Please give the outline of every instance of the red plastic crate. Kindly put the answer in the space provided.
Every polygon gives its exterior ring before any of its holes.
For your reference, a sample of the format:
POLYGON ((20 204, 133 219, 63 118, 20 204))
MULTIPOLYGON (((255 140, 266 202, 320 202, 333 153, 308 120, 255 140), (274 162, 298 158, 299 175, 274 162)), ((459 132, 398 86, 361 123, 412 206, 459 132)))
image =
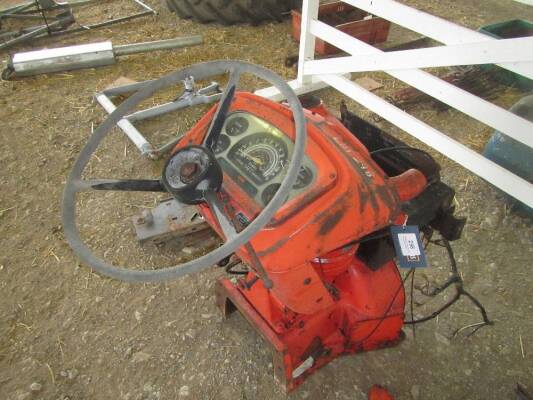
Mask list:
MULTIPOLYGON (((368 14, 362 10, 356 8, 341 1, 319 5, 319 20, 326 23, 351 36, 370 44, 385 42, 388 37, 390 26, 390 22, 381 18, 375 17, 368 19, 364 19, 368 14)), ((316 53, 322 55, 335 54, 342 51, 338 48, 317 38, 315 49, 316 53)), ((292 22, 293 28, 292 33, 294 40, 299 41, 301 30, 301 13, 293 9, 292 14, 292 22)))

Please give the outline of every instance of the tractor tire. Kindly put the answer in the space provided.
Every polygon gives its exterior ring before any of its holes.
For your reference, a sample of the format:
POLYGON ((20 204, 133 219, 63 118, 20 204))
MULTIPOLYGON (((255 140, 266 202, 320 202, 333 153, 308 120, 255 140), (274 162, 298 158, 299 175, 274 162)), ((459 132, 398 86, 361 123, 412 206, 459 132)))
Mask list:
POLYGON ((192 19, 201 23, 205 23, 216 22, 225 25, 230 25, 238 23, 248 23, 256 25, 264 21, 282 21, 292 8, 301 6, 301 0, 166 0, 167 5, 170 10, 177 13, 180 18, 187 19, 192 19))

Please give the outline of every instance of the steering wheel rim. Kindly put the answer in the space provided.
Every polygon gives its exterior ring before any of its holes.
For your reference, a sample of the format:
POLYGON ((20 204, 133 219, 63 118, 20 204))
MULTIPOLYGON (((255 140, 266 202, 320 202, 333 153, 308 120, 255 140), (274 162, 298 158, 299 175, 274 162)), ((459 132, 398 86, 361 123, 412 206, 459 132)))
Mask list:
POLYGON ((189 274, 199 272, 209 268, 247 243, 268 223, 285 202, 295 182, 305 153, 306 137, 305 118, 299 99, 287 83, 275 73, 265 68, 249 63, 238 61, 213 61, 198 64, 173 72, 154 81, 129 97, 121 104, 95 130, 78 156, 68 177, 63 194, 62 219, 65 236, 69 245, 82 262, 98 273, 113 278, 130 282, 155 282, 176 279, 189 274), (295 143, 288 169, 279 189, 269 203, 247 227, 221 246, 207 254, 185 263, 159 269, 130 269, 115 266, 96 256, 81 238, 76 221, 76 194, 89 188, 86 181, 82 180, 82 174, 90 159, 102 141, 121 118, 136 105, 159 90, 182 81, 187 77, 194 76, 196 80, 202 80, 212 76, 231 73, 237 70, 239 74, 249 73, 261 78, 277 88, 287 101, 293 114, 295 125, 295 143))

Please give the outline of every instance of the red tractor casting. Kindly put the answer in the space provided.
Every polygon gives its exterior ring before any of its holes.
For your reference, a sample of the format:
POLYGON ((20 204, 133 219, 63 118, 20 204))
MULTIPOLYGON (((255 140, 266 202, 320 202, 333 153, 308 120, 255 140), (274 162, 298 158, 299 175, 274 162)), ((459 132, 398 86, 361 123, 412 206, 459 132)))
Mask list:
POLYGON ((342 109, 342 123, 314 97, 300 101, 283 80, 268 70, 246 63, 221 61, 199 64, 163 77, 127 100, 96 130, 77 160, 66 185, 63 212, 65 232, 70 245, 85 264, 102 274, 127 281, 158 281, 175 278, 205 269, 233 254, 249 266, 249 272, 235 283, 223 278, 216 285, 217 302, 225 316, 237 308, 273 349, 275 377, 289 390, 296 388, 307 376, 339 355, 367 351, 397 344, 401 340, 404 317, 404 287, 395 260, 388 227, 408 221, 425 229, 435 229, 450 241, 459 237, 464 221, 453 217, 453 190, 440 182, 438 165, 424 153, 405 151, 405 145, 342 109), (96 258, 81 240, 75 222, 75 192, 89 190, 126 190, 167 191, 180 203, 197 205, 199 212, 225 242, 223 246, 202 257, 179 266, 161 269, 133 270, 116 267, 96 258), (109 130, 129 109, 156 91, 192 76, 197 80, 230 72, 229 82, 220 101, 182 139, 168 159, 160 180, 82 180, 81 175, 90 157, 109 130), (287 100, 279 104, 250 93, 236 90, 240 74, 254 74, 275 86, 287 100))

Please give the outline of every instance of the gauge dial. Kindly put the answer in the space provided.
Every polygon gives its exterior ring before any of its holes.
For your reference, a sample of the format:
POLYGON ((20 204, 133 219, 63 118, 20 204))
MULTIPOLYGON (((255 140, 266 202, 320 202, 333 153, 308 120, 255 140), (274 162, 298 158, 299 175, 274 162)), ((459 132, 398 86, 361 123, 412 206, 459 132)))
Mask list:
POLYGON ((215 154, 219 154, 225 151, 229 146, 231 142, 230 138, 228 136, 221 134, 218 139, 213 149, 213 150, 215 154))
POLYGON ((273 184, 268 185, 264 190, 261 195, 261 199, 264 205, 266 206, 272 199, 281 185, 281 184, 277 183, 273 183, 273 184))
POLYGON ((247 130, 249 126, 249 122, 246 118, 238 116, 238 117, 231 118, 227 123, 225 129, 227 134, 231 136, 237 136, 243 133, 247 130))
POLYGON ((288 158, 289 156, 287 146, 283 140, 277 136, 264 132, 249 135, 242 139, 232 147, 228 154, 230 161, 235 165, 258 186, 268 182, 278 175, 288 164, 288 158))
POLYGON ((296 181, 293 187, 293 189, 299 190, 309 185, 312 181, 314 176, 312 171, 309 167, 301 165, 296 181))

